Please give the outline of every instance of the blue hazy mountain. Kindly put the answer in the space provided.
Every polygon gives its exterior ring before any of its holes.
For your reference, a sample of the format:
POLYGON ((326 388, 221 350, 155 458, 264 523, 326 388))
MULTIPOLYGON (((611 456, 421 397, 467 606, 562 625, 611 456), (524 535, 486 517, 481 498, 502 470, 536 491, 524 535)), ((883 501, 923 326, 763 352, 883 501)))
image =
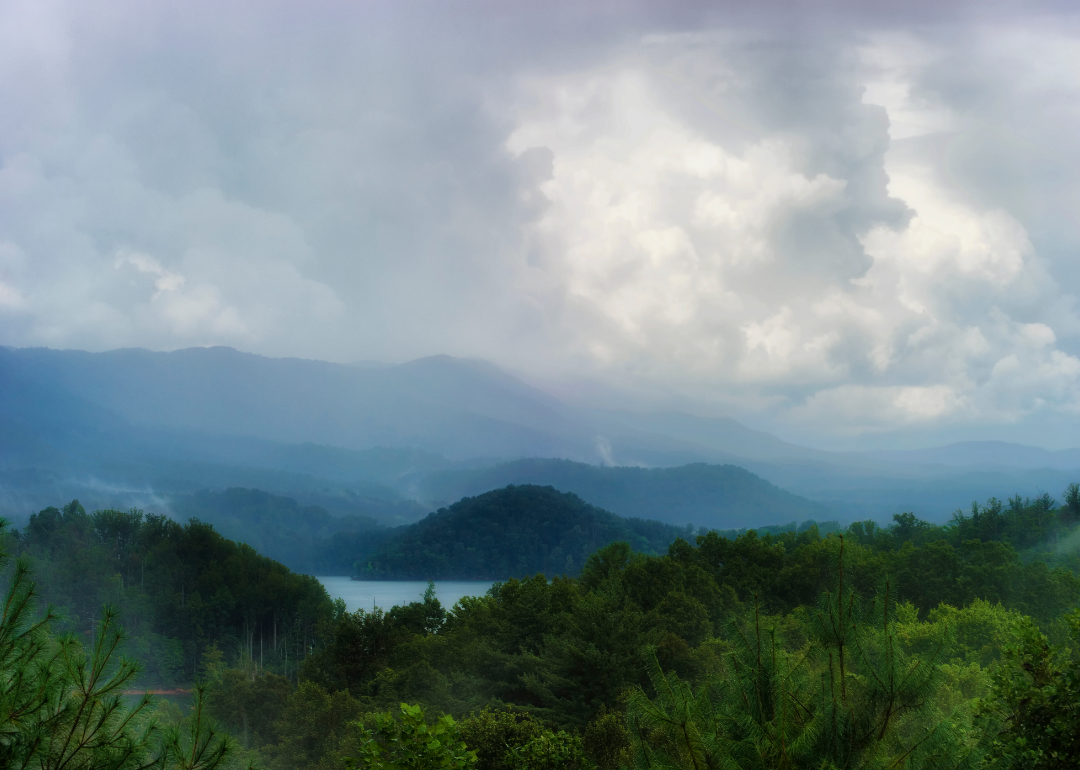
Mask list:
POLYGON ((880 450, 864 453, 869 457, 880 460, 909 465, 933 465, 968 468, 973 467, 1014 469, 1018 468, 1033 469, 1053 469, 1074 471, 1080 467, 1080 449, 1074 448, 1055 451, 1008 442, 994 441, 959 442, 939 447, 914 450, 880 450))
POLYGON ((424 480, 423 491, 429 499, 451 501, 513 484, 548 486, 577 495, 592 504, 623 517, 654 520, 677 525, 691 524, 716 529, 735 529, 767 523, 828 519, 835 515, 830 508, 783 490, 739 466, 696 463, 671 468, 601 467, 560 459, 524 459, 481 469, 458 469, 433 472, 424 480))
MULTIPOLYGON (((510 462, 530 458, 570 460, 596 469, 586 493, 618 510, 634 465, 655 469, 689 465, 736 466, 792 495, 791 505, 814 513, 783 515, 784 520, 807 518, 878 519, 909 509, 930 520, 947 519, 953 509, 990 496, 1058 494, 1080 475, 1080 450, 1053 451, 985 441, 912 451, 839 453, 798 446, 724 418, 707 418, 675 412, 633 413, 573 407, 485 362, 436 356, 398 365, 342 364, 296 359, 274 359, 223 348, 199 348, 163 353, 135 349, 98 352, 0 348, 0 514, 19 515, 76 496, 92 505, 148 505, 162 496, 235 486, 291 495, 304 505, 320 505, 335 515, 368 516, 387 523, 416 520, 431 501, 455 499, 437 485, 455 477, 473 494, 509 483, 571 483, 537 475, 536 466, 510 462), (606 465, 629 466, 628 472, 601 473, 606 465)), ((726 471, 696 469, 683 472, 687 487, 666 486, 667 504, 678 520, 740 520, 746 511, 759 510, 763 518, 750 523, 777 523, 778 508, 746 506, 753 492, 697 485, 698 476, 717 479, 726 471)))
POLYGON ((273 359, 224 348, 196 348, 165 353, 134 349, 95 353, 41 349, 5 350, 4 359, 23 381, 49 384, 54 389, 120 415, 134 425, 266 439, 284 443, 308 442, 347 449, 365 449, 381 446, 418 448, 459 460, 478 456, 563 455, 577 453, 586 433, 571 410, 550 397, 484 362, 437 356, 383 369, 297 359, 273 359))

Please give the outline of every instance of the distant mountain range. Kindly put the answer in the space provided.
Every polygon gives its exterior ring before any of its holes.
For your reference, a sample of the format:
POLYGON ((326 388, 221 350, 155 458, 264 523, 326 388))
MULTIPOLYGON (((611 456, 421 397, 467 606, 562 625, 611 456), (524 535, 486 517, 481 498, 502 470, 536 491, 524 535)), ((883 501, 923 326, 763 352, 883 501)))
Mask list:
POLYGON ((1075 448, 1055 451, 1012 443, 996 441, 960 442, 933 448, 918 450, 879 450, 862 454, 882 461, 916 465, 934 465, 968 468, 972 467, 1014 469, 1053 469, 1074 471, 1080 467, 1080 449, 1075 448))
POLYGON ((298 359, 271 359, 226 348, 195 348, 164 354, 133 348, 96 354, 44 349, 3 350, 0 366, 20 381, 45 385, 70 411, 75 401, 95 407, 98 418, 112 412, 135 426, 263 439, 286 444, 306 442, 356 450, 381 446, 418 448, 460 461, 473 457, 576 456, 592 451, 590 430, 569 407, 486 363, 438 356, 386 368, 361 367, 298 359))
POLYGON ((426 477, 422 487, 426 497, 438 500, 454 500, 512 484, 551 486, 561 491, 574 493, 593 504, 624 517, 651 519, 678 525, 691 524, 712 529, 733 529, 764 524, 823 520, 834 516, 830 508, 785 491, 738 466, 698 463, 670 468, 600 467, 566 460, 524 459, 481 469, 435 471, 426 477))
POLYGON ((336 364, 296 359, 272 359, 224 348, 200 348, 161 353, 132 349, 102 353, 0 348, 0 514, 17 517, 77 496, 89 506, 167 507, 168 500, 204 489, 257 488, 294 497, 300 505, 319 505, 334 516, 366 516, 389 525, 418 520, 435 505, 509 484, 541 483, 576 492, 588 501, 624 515, 726 527, 826 518, 884 520, 907 509, 938 522, 974 499, 1060 492, 1080 475, 1080 449, 1056 452, 1010 444, 977 442, 923 450, 846 453, 804 448, 724 418, 707 418, 675 412, 634 413, 586 409, 567 404, 485 362, 437 356, 394 366, 336 364))

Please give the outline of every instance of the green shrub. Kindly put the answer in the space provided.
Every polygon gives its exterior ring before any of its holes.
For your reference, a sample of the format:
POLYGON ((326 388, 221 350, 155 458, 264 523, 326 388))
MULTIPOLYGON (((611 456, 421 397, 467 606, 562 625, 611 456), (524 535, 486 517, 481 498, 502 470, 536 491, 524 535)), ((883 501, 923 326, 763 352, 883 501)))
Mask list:
POLYGON ((346 767, 353 770, 464 770, 478 767, 476 754, 466 748, 455 721, 448 715, 440 718, 429 726, 420 706, 401 703, 401 718, 396 720, 390 711, 374 715, 375 729, 364 728, 358 757, 346 759, 346 767))

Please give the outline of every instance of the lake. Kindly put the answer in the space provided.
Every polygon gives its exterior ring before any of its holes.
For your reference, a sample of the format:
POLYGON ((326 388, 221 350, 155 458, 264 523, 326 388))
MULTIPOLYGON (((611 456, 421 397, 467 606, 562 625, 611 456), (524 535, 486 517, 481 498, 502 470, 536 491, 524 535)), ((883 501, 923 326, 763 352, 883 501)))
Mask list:
MULTIPOLYGON (((354 581, 346 577, 316 577, 326 589, 332 599, 343 598, 349 611, 355 611, 362 608, 369 611, 375 606, 387 610, 394 606, 420 601, 427 587, 427 581, 354 581)), ((436 596, 447 611, 463 596, 484 596, 494 581, 435 581, 436 596)))

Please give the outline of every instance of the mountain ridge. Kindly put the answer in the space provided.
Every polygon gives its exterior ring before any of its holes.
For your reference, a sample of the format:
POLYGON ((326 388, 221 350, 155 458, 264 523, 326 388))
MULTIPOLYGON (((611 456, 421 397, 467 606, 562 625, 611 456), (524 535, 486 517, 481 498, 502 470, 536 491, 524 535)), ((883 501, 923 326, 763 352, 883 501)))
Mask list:
MULTIPOLYGON (((275 359, 221 347, 155 352, 135 348, 97 353, 0 347, 0 506, 5 514, 30 512, 33 502, 53 499, 61 488, 77 497, 86 492, 104 505, 142 505, 155 488, 186 492, 205 487, 254 486, 307 499, 314 494, 342 500, 349 494, 424 500, 424 479, 434 473, 484 468, 528 458, 564 459, 596 466, 669 468, 699 463, 736 465, 772 484, 848 518, 887 519, 906 510, 936 522, 985 495, 1058 493, 1080 473, 1073 458, 1080 450, 1051 451, 1000 442, 969 442, 922 450, 831 452, 790 443, 726 417, 702 417, 678 411, 635 412, 591 409, 570 405, 483 360, 433 356, 395 365, 339 364, 308 359, 275 359), (148 488, 145 495, 98 492, 110 488, 148 488), (378 456, 379 447, 411 458, 407 463, 378 456)), ((356 513, 349 502, 331 508, 356 513)), ((522 477, 498 480, 510 483, 530 481, 522 477)))
POLYGON ((623 517, 655 520, 674 525, 690 524, 713 529, 734 529, 767 522, 774 524, 792 520, 825 519, 835 515, 830 508, 785 491, 739 466, 698 463, 670 468, 600 467, 559 459, 531 458, 496 465, 486 469, 434 471, 426 477, 423 489, 429 498, 454 499, 475 495, 510 484, 527 484, 553 487, 563 492, 573 493, 595 505, 623 517))

